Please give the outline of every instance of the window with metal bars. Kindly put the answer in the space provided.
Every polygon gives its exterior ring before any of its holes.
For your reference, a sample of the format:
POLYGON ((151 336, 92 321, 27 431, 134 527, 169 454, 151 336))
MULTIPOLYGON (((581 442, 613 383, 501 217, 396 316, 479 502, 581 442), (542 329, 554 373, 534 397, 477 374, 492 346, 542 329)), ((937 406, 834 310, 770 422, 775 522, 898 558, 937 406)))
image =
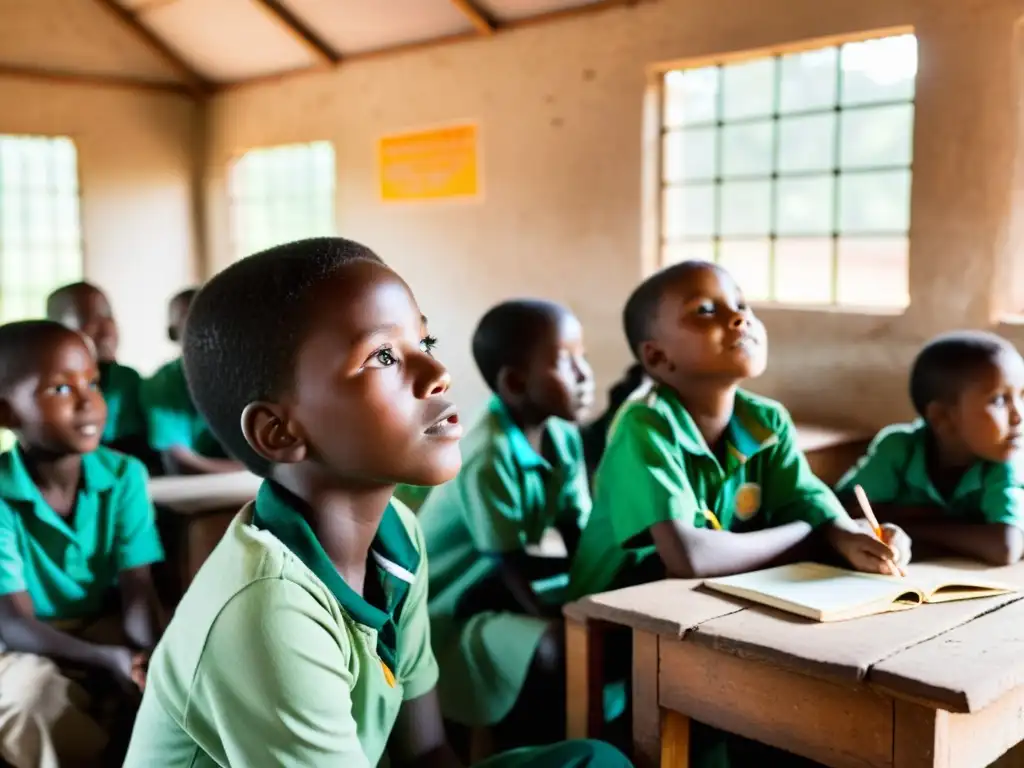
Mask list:
POLYGON ((917 54, 916 37, 906 34, 664 73, 663 85, 662 146, 661 256, 664 264, 695 258, 717 261, 735 274, 749 299, 791 304, 902 307, 908 304, 908 252, 914 100, 917 54))
POLYGON ((45 299, 54 288, 83 278, 83 254, 80 221, 77 155, 74 143, 67 137, 0 135, 0 322, 39 317, 45 315, 45 299))
POLYGON ((229 185, 232 246, 235 257, 240 258, 278 244, 314 236, 329 236, 335 234, 335 158, 331 142, 321 141, 305 144, 285 145, 248 151, 233 161, 229 169, 229 185))

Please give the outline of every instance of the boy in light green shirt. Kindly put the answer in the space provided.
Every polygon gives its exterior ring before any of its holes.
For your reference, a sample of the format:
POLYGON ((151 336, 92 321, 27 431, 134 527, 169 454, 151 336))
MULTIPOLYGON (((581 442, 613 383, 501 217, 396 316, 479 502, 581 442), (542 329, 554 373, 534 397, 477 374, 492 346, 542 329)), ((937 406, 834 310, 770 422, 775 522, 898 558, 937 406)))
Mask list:
MULTIPOLYGON (((217 765, 369 768, 386 759, 393 766, 459 766, 446 740, 435 688, 438 673, 429 635, 426 550, 416 517, 391 497, 397 483, 434 486, 454 477, 460 465, 458 412, 445 398, 450 376, 431 353, 435 342, 407 285, 367 248, 338 237, 284 244, 235 263, 211 280, 193 303, 185 335, 184 360, 197 406, 229 451, 266 480, 255 501, 240 512, 187 591, 153 657, 125 767, 205 768, 217 765)), ((627 766, 624 757, 603 744, 569 741, 546 749, 498 755, 487 766, 627 766)))
POLYGON ((463 467, 455 480, 431 491, 419 513, 431 562, 430 607, 433 643, 441 671, 439 690, 444 716, 464 726, 500 724, 496 735, 501 743, 544 742, 564 734, 564 664, 560 607, 568 572, 567 557, 544 557, 535 551, 549 529, 559 533, 571 557, 591 507, 581 436, 576 424, 592 401, 594 381, 583 353, 581 325, 567 309, 549 302, 519 300, 501 303, 484 314, 473 336, 473 352, 480 372, 495 393, 481 418, 472 426, 462 444, 463 467))
POLYGON ((841 479, 836 491, 852 502, 853 486, 862 485, 879 519, 901 525, 914 540, 916 556, 929 553, 964 555, 996 566, 1018 562, 1024 553, 1024 432, 1024 361, 1013 345, 993 333, 962 331, 941 336, 928 343, 915 358, 910 377, 910 395, 920 419, 912 424, 891 425, 879 433, 860 462, 841 479))
MULTIPOLYGON (((165 364, 151 377, 142 383, 141 400, 147 423, 151 448, 162 456, 164 468, 170 474, 212 474, 242 470, 242 465, 228 457, 194 404, 187 384, 183 362, 180 357, 165 364)), ((176 293, 168 305, 168 338, 177 344, 181 340, 190 305, 198 291, 193 288, 176 293)))
POLYGON ((0 691, 0 758, 17 768, 120 764, 125 744, 107 740, 116 731, 106 714, 109 702, 127 718, 132 715, 144 677, 145 660, 156 641, 161 615, 149 568, 163 557, 146 485, 146 470, 137 460, 100 446, 106 410, 98 385, 99 374, 92 348, 83 336, 53 321, 27 321, 0 326, 0 424, 16 433, 19 445, 0 456, 0 691), (120 616, 111 616, 111 593, 120 588, 120 616), (114 683, 123 694, 112 698, 102 693, 114 683), (91 686, 78 685, 83 676, 93 679, 91 686))

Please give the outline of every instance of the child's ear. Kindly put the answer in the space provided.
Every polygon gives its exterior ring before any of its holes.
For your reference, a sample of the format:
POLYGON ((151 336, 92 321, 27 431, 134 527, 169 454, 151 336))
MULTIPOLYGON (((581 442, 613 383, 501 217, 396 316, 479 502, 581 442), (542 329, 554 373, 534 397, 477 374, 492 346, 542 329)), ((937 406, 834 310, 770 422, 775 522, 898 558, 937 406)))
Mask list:
POLYGON ((526 391, 526 379, 522 372, 515 368, 507 366, 500 369, 497 379, 497 392, 500 398, 506 402, 516 403, 522 400, 526 391))
POLYGON ((953 425, 953 409, 950 404, 935 399, 926 406, 924 417, 926 421, 933 431, 940 432, 947 432, 953 425))
POLYGON ((179 343, 179 335, 176 327, 170 325, 167 329, 167 335, 169 340, 174 343, 179 343))
POLYGON ((675 368, 668 359, 660 345, 653 341, 646 341, 641 343, 639 350, 639 356, 642 362, 643 368, 651 373, 656 374, 664 370, 670 371, 675 368))
POLYGON ((242 413, 241 426, 245 438, 254 451, 263 458, 273 463, 296 463, 305 459, 307 452, 307 445, 295 422, 288 417, 286 409, 278 404, 261 402, 254 402, 246 406, 242 413))

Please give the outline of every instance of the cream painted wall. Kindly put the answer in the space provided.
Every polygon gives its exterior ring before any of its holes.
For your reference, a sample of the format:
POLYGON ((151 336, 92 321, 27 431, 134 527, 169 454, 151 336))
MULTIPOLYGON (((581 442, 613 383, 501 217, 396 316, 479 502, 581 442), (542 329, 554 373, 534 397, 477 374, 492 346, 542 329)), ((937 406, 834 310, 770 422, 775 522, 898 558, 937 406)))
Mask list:
POLYGON ((146 373, 177 352, 166 339, 166 300, 180 288, 194 281, 199 271, 194 223, 197 138, 201 129, 199 107, 183 96, 123 89, 54 84, 0 77, 0 133, 68 135, 75 141, 78 154, 86 277, 101 286, 109 295, 120 324, 122 360, 146 373))
MULTIPOLYGON (((905 391, 906 367, 919 344, 943 328, 990 326, 998 308, 996 284, 1013 274, 1007 265, 1021 238, 1007 224, 1017 193, 1019 115, 1014 31, 1024 0, 716 0, 656 0, 636 7, 518 31, 483 41, 343 65, 335 71, 246 87, 221 95, 211 104, 207 190, 211 267, 229 262, 224 171, 230 156, 253 146, 320 139, 335 141, 338 169, 339 232, 373 246, 409 280, 441 341, 440 353, 452 369, 463 406, 477 407, 485 392, 469 356, 469 334, 486 307, 510 295, 540 295, 563 301, 575 309, 586 327, 591 357, 603 388, 629 360, 619 325, 620 306, 643 273, 641 253, 642 108, 646 85, 645 69, 649 63, 751 49, 824 36, 913 24, 920 49, 912 206, 911 308, 899 317, 765 308, 761 311, 771 338, 770 371, 752 387, 783 400, 798 415, 876 426, 909 414, 905 391), (381 134, 461 120, 480 122, 486 196, 479 203, 387 206, 377 200, 374 142, 381 134)), ((1015 341, 1024 343, 1024 329, 1002 328, 1015 341)))

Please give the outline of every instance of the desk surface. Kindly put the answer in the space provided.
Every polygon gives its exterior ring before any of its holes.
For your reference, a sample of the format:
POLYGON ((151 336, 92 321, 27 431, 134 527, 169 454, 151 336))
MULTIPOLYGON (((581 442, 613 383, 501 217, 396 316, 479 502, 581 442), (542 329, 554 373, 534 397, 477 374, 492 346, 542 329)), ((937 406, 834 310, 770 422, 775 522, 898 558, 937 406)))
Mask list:
MULTIPOLYGON (((1024 593, 919 607, 912 610, 835 623, 817 623, 699 589, 700 581, 668 580, 592 596, 566 607, 566 614, 575 619, 597 619, 676 638, 721 652, 822 679, 851 682, 866 681, 898 697, 919 701, 950 712, 976 712, 1024 683, 1024 593)), ((1005 569, 984 569, 995 578, 1024 586, 1024 563, 1005 569)))
POLYGON ((148 486, 153 503, 160 505, 180 514, 193 514, 230 507, 240 508, 254 498, 263 479, 248 472, 237 472, 224 474, 152 478, 148 486))

